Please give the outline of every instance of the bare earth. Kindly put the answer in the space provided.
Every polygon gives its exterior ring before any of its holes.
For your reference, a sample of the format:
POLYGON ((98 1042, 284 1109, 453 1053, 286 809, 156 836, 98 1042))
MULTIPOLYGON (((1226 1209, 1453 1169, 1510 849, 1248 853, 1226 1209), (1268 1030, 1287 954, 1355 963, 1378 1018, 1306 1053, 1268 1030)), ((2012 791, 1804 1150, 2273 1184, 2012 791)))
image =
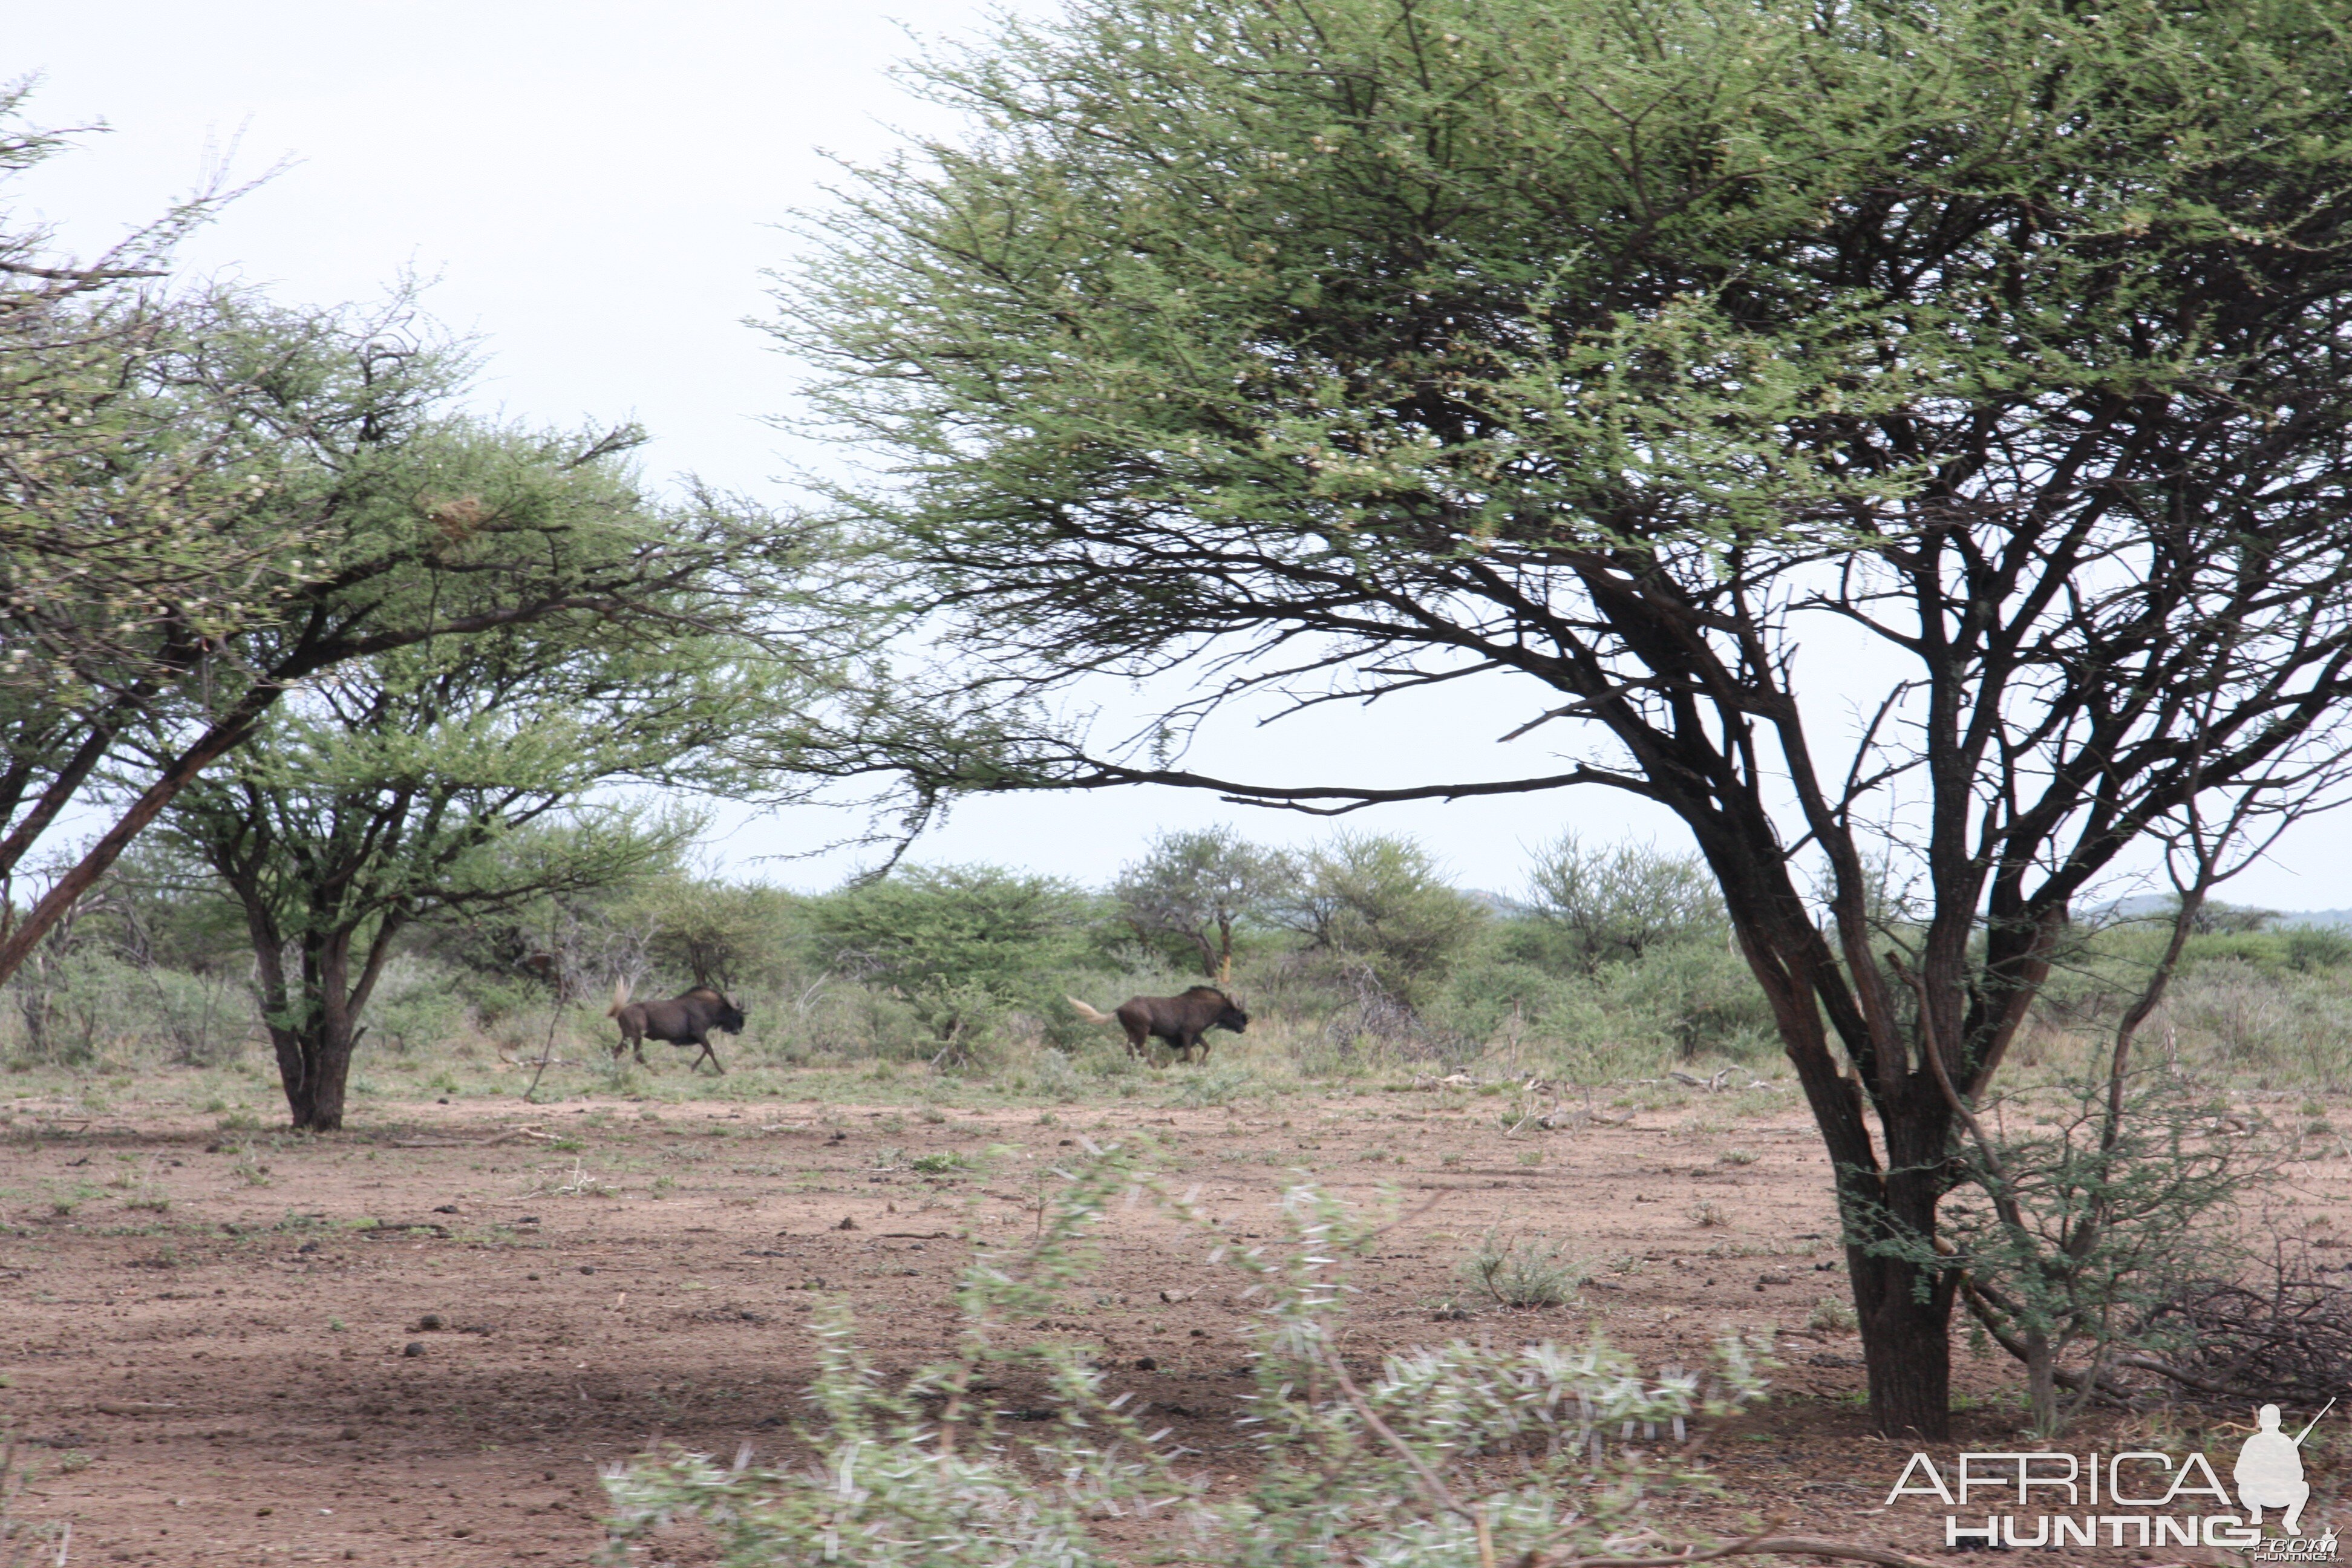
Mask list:
MULTIPOLYGON (((1941 1556, 1941 1506, 1881 1506, 1910 1448, 1865 1435, 1858 1344, 1849 1332, 1803 1329, 1816 1303, 1845 1296, 1821 1146, 1795 1110, 1706 1121, 1706 1096, 1620 1124, 1507 1139, 1492 1100, 1385 1092, 1196 1110, 1094 1105, 917 1117, 908 1108, 800 1104, 370 1104, 357 1131, 318 1142, 215 1131, 209 1119, 112 1116, 88 1122, 22 1104, 0 1156, 7 1231, 0 1239, 0 1399, 35 1472, 19 1510, 73 1526, 70 1562, 182 1564, 353 1561, 377 1566, 588 1562, 602 1542, 600 1469, 663 1441, 724 1455, 785 1448, 811 1360, 805 1323, 827 1295, 845 1296, 886 1368, 942 1354, 955 1324, 948 1294, 970 1234, 1025 1234, 1043 1173, 1072 1140, 1149 1136, 1231 1234, 1275 1237, 1272 1200, 1300 1166, 1351 1199, 1413 1213, 1362 1272, 1349 1358, 1457 1334, 1579 1341, 1596 1327, 1650 1363, 1698 1363, 1725 1327, 1783 1332, 1769 1405, 1692 1432, 1685 1458, 1717 1473, 1727 1498, 1659 1523, 1676 1537, 1777 1512, 1795 1529, 1941 1556), (1575 1306, 1534 1313, 1481 1310, 1454 1270, 1482 1232, 1496 1224, 1559 1236, 1602 1269, 1575 1306), (909 1160, 994 1146, 979 1172, 923 1176, 909 1160), (1434 1321, 1449 1302, 1473 1310, 1469 1321, 1434 1321)), ((1112 1216, 1102 1272, 1043 1333, 1097 1344, 1221 1479, 1245 1475, 1234 1279, 1168 1216, 1145 1205, 1112 1216)), ((2019 1448, 2010 1368, 1962 1354, 1962 1448, 2019 1448)), ((2339 1441, 2306 1445, 2315 1500, 2305 1531, 2339 1516, 2339 1441)), ((2064 1447, 2195 1446, 2142 1419, 2086 1425, 2064 1447)), ((2315 1217, 2342 1207, 2352 1168, 2305 1166, 2300 1188, 2315 1217)), ((2130 1550, 2069 1552, 2068 1561, 2159 1561, 2130 1550)), ((2235 1436, 2205 1432, 2223 1475, 2235 1436)), ((2161 1561, 2237 1561, 2175 1549, 2161 1561)))

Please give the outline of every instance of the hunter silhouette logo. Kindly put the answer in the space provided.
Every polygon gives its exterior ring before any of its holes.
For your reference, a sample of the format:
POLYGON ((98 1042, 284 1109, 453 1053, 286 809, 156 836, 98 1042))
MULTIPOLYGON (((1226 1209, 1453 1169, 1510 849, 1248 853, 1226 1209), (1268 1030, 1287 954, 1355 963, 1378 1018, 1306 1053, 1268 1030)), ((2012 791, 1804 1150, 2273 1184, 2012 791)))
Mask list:
POLYGON ((2336 1402, 2333 1400, 2292 1436, 2283 1431, 2280 1407, 2263 1405, 2231 1471, 2234 1495, 2202 1452, 2177 1456, 2151 1449, 2081 1454, 2055 1451, 1963 1452, 1948 1462, 1948 1472, 1927 1453, 1914 1453, 1885 1500, 1891 1509, 1906 1497, 1931 1498, 1944 1506, 1943 1546, 1978 1549, 2203 1546, 2246 1551, 2255 1562, 2334 1563, 2339 1547, 2332 1529, 2308 1539, 2297 1534, 2313 1489, 2303 1475, 2302 1445, 2336 1402), (2279 1510, 2278 1537, 2264 1539, 2264 1510, 2279 1510))
POLYGON ((2257 1430, 2245 1440, 2232 1471, 2241 1505, 2246 1510, 2249 1524, 2259 1525, 2265 1507, 2284 1509, 2280 1529, 2289 1538, 2297 1534, 2301 1513, 2312 1491, 2304 1477, 2299 1446, 2336 1401, 2333 1400, 2292 1439, 2280 1432, 2281 1412, 2276 1405, 2263 1405, 2257 1414, 2257 1430))

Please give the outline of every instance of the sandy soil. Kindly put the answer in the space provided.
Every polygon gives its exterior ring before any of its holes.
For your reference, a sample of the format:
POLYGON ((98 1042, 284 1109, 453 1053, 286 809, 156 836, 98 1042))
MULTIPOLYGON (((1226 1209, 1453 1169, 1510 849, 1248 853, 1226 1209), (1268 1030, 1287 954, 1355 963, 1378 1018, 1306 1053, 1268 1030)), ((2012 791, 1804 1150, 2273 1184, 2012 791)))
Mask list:
MULTIPOLYGON (((1783 1331, 1770 1405, 1691 1435, 1690 1454, 1722 1477, 1728 1500, 1675 1524, 1725 1529, 1743 1509, 1777 1510, 1803 1530, 1939 1553, 1942 1509, 1914 1500, 1881 1507, 1908 1450, 1866 1436, 1853 1336, 1803 1328, 1813 1308, 1844 1296, 1821 1147, 1797 1112, 1712 1115, 1704 1097, 1619 1124, 1507 1139, 1490 1100, 1391 1093, 1197 1110, 1087 1106, 920 1116, 904 1105, 373 1104, 364 1128, 325 1141, 222 1131, 197 1117, 69 1119, 22 1104, 0 1158, 7 1233, 0 1241, 0 1398, 35 1472, 19 1511, 73 1525, 70 1562, 188 1564, 353 1561, 378 1566, 587 1562, 600 1544, 601 1468, 664 1440, 724 1455, 785 1445, 810 1362, 805 1323, 825 1295, 846 1296, 886 1367, 940 1354, 954 1327, 948 1294, 972 1226, 992 1236, 1027 1229, 1040 1171, 1073 1139, 1149 1134, 1230 1233, 1272 1235, 1271 1200, 1299 1166, 1356 1200, 1420 1208, 1362 1273, 1349 1357, 1464 1332, 1576 1341, 1596 1327, 1650 1363, 1697 1362, 1723 1327, 1783 1331), (1549 1231, 1604 1267, 1575 1306, 1535 1313, 1476 1310, 1454 1268, 1494 1224, 1549 1231), (923 1175, 909 1160, 995 1146, 980 1173, 923 1175), (1448 1302, 1474 1310, 1469 1321, 1435 1321, 1448 1302)), ((1114 1217, 1102 1272, 1043 1333, 1097 1343, 1221 1476, 1244 1468, 1233 1279, 1148 1206, 1114 1217)), ((2018 1447, 2009 1367, 1962 1356, 1962 1447, 2018 1447)), ((2343 1207, 2351 1170, 2303 1168, 2314 1214, 2343 1207)), ((2336 1512, 2336 1458, 2314 1443, 2315 1523, 2336 1512)), ((2130 1550, 2067 1554, 2072 1562, 2153 1560, 2130 1550)), ((2095 1423, 2067 1447, 2115 1447, 2095 1423)))

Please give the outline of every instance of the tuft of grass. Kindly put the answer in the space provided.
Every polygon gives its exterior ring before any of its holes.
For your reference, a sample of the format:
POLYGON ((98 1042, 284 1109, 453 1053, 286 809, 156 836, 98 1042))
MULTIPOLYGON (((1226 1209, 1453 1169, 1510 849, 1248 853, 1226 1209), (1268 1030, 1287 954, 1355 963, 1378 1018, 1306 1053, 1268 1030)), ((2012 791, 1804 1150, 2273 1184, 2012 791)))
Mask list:
POLYGON ((1728 1225, 1728 1217, 1721 1206, 1712 1200, 1703 1199, 1695 1204, 1690 1213, 1694 1224, 1703 1229, 1728 1225))
POLYGON ((1825 1298, 1815 1305, 1806 1319, 1806 1327, 1816 1331, 1843 1332, 1853 1331, 1858 1323, 1856 1314, 1850 1303, 1835 1299, 1825 1298))
POLYGON ((1553 1241, 1540 1235, 1503 1239, 1499 1226, 1487 1231, 1475 1252, 1458 1267, 1461 1276, 1506 1308, 1538 1308, 1562 1305, 1571 1300, 1591 1276, 1591 1268, 1569 1252, 1565 1241, 1553 1241))
POLYGON ((1227 1106, 1245 1094, 1253 1086, 1253 1074, 1246 1068, 1236 1066, 1219 1066, 1184 1079, 1172 1100, 1179 1108, 1196 1109, 1227 1106))
POLYGON ((1755 1163, 1759 1157, 1754 1152, 1742 1148, 1733 1148, 1723 1152, 1719 1157, 1722 1163, 1742 1167, 1755 1163))
POLYGON ((908 1164, 910 1169, 921 1174, 941 1174, 968 1171, 973 1168, 972 1163, 963 1155, 951 1152, 938 1152, 915 1157, 908 1164))

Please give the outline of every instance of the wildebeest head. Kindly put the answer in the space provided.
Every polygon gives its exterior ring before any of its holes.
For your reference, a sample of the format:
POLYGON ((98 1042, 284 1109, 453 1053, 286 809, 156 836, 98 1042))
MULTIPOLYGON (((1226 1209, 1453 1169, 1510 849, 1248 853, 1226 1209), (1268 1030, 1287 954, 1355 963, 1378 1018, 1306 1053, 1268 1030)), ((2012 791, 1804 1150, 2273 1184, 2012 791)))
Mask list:
POLYGON ((1248 1016, 1243 1008, 1230 998, 1219 994, 1223 1007, 1214 1020, 1214 1026, 1238 1033, 1244 1031, 1248 1022, 1248 1016))
POLYGON ((705 1002, 709 1009, 709 1026, 732 1035, 740 1034, 745 1024, 745 1016, 739 1005, 714 988, 700 985, 685 995, 705 1002))

